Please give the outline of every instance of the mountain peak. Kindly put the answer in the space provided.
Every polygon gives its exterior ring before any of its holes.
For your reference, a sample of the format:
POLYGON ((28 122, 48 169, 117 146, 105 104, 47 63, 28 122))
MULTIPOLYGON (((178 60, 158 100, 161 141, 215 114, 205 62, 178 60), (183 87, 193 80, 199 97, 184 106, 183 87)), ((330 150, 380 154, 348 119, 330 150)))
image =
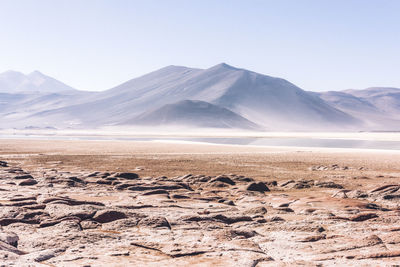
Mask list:
POLYGON ((221 62, 223 63, 220 63, 210 68, 211 69, 229 69, 236 70, 238 69, 230 65, 226 64, 228 63, 221 62))
POLYGON ((63 92, 70 91, 75 89, 63 83, 36 70, 26 75, 20 72, 11 70, 0 74, 0 92, 40 92, 44 93, 59 92, 63 92))
POLYGON ((19 77, 26 76, 22 73, 17 71, 11 70, 7 70, 7 71, 0 73, 0 76, 13 77, 19 77))
POLYGON ((33 76, 46 77, 46 75, 45 75, 41 72, 37 70, 35 70, 28 75, 29 76, 33 76))

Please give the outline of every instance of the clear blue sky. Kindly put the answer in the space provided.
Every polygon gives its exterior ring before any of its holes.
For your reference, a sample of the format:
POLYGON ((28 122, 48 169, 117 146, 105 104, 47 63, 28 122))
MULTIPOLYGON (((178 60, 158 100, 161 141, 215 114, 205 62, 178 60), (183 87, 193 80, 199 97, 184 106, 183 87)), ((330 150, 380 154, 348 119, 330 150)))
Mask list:
POLYGON ((168 65, 182 65, 192 67, 207 68, 221 62, 273 76, 285 78, 306 90, 324 91, 375 86, 387 86, 400 87, 400 0, 188 0, 0 0, 0 72, 11 69, 27 73, 37 69, 80 90, 104 90, 130 79, 168 65))

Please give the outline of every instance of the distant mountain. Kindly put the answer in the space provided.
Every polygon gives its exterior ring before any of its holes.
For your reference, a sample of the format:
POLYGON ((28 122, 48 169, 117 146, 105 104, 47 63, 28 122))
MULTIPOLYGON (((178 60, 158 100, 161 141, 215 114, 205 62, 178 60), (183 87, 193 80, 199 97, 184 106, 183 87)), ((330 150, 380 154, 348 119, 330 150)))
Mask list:
POLYGON ((147 111, 156 109, 168 104, 187 99, 204 101, 220 107, 224 107, 257 124, 269 129, 290 130, 352 129, 359 126, 360 122, 351 116, 331 106, 317 96, 304 91, 284 79, 276 78, 237 68, 223 63, 207 69, 194 69, 177 66, 170 66, 129 81, 99 94, 90 101, 53 110, 49 110, 33 115, 37 118, 41 117, 59 124, 68 121, 74 120, 83 125, 90 127, 119 124, 128 118, 132 118, 147 111))
POLYGON ((38 71, 35 71, 27 75, 20 72, 12 71, 7 71, 3 73, 0 73, 0 92, 9 93, 64 93, 77 90, 55 79, 45 75, 38 71))
POLYGON ((372 130, 400 130, 400 89, 396 88, 378 87, 366 88, 368 89, 358 90, 351 89, 342 91, 334 91, 317 93, 319 97, 338 109, 364 121, 367 125, 367 129, 372 130))
POLYGON ((0 128, 17 127, 27 127, 88 128, 117 125, 148 126, 178 125, 193 127, 209 127, 253 129, 314 131, 339 130, 400 130, 400 89, 379 87, 369 88, 362 90, 352 90, 321 92, 308 92, 285 80, 234 67, 222 63, 207 69, 197 69, 180 66, 169 66, 126 82, 111 89, 101 92, 86 92, 77 90, 39 72, 34 72, 27 75, 18 72, 10 71, 0 74, 0 128))
POLYGON ((349 90, 343 91, 359 98, 367 101, 373 105, 386 114, 390 114, 394 116, 400 120, 400 89, 396 88, 380 87, 374 87, 361 90, 349 90))
POLYGON ((208 128, 231 128, 244 129, 261 130, 261 127, 237 114, 225 108, 221 107, 202 101, 183 100, 176 103, 165 105, 158 109, 146 112, 132 119, 123 122, 122 125, 162 126, 178 126, 208 128))
POLYGON ((96 95, 96 93, 81 91, 75 89, 55 79, 36 71, 26 75, 22 73, 14 71, 8 71, 0 74, 0 128, 17 127, 22 127, 31 126, 31 122, 43 127, 51 127, 57 123, 40 118, 28 119, 34 114, 45 111, 80 103, 87 101, 91 96, 96 95))

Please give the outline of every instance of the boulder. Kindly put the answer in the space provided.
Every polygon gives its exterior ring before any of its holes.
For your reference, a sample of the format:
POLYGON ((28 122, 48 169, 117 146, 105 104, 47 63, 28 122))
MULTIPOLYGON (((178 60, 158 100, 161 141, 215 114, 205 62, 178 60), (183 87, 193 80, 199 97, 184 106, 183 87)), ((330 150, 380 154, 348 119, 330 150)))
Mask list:
POLYGON ((270 191, 268 187, 267 188, 266 184, 262 182, 257 182, 259 183, 251 183, 247 188, 248 191, 250 191, 265 192, 270 191))

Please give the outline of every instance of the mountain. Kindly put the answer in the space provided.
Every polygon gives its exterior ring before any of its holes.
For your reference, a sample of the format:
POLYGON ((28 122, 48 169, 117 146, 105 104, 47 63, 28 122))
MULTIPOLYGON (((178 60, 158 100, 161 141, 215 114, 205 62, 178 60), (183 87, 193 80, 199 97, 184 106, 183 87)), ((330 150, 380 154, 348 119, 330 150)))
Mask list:
POLYGON ((120 124, 125 125, 160 126, 176 126, 208 128, 229 128, 246 129, 259 130, 263 128, 237 114, 227 109, 202 101, 183 100, 172 104, 168 104, 154 110, 146 112, 134 118, 120 124))
POLYGON ((32 115, 46 110, 50 110, 88 101, 90 97, 96 95, 96 93, 81 91, 75 89, 55 79, 36 71, 26 75, 22 73, 14 71, 8 71, 0 74, 0 128, 19 127, 24 127, 33 123, 43 126, 52 126, 56 123, 52 121, 46 121, 40 118, 36 118, 31 121, 29 119, 32 115))
POLYGON ((38 71, 35 71, 27 75, 20 72, 12 71, 7 71, 0 74, 0 92, 7 93, 59 93, 63 92, 64 93, 77 90, 55 79, 45 75, 38 71))
POLYGON ((222 108, 226 108, 255 123, 269 129, 284 130, 330 130, 353 129, 360 126, 361 122, 350 115, 331 106, 319 97, 303 90, 291 83, 283 79, 267 76, 243 69, 236 68, 223 63, 207 69, 195 69, 178 66, 169 66, 135 79, 130 80, 116 87, 98 94, 95 98, 83 103, 45 111, 33 115, 28 119, 51 121, 61 127, 65 126, 72 120, 77 124, 87 127, 94 127, 104 125, 115 125, 148 111, 183 100, 197 100, 204 101, 222 108))
POLYGON ((286 80, 261 74, 222 63, 207 69, 199 69, 180 66, 169 66, 131 80, 103 92, 87 92, 77 90, 37 71, 27 75, 14 71, 10 71, 0 74, 0 128, 19 127, 96 128, 95 127, 119 125, 139 126, 176 125, 195 127, 211 127, 280 130, 320 131, 331 130, 400 130, 400 88, 375 87, 359 90, 352 89, 341 91, 319 92, 307 92, 286 80))
POLYGON ((367 125, 367 129, 374 130, 400 130, 400 89, 396 88, 380 87, 373 87, 365 89, 359 90, 350 89, 342 91, 334 91, 317 93, 321 99, 325 100, 328 103, 338 109, 364 121, 367 125))
POLYGON ((396 118, 400 119, 400 89, 396 88, 382 87, 374 87, 361 90, 345 90, 345 92, 359 98, 367 101, 376 107, 381 111, 387 114, 392 114, 390 115, 396 116, 396 118))

